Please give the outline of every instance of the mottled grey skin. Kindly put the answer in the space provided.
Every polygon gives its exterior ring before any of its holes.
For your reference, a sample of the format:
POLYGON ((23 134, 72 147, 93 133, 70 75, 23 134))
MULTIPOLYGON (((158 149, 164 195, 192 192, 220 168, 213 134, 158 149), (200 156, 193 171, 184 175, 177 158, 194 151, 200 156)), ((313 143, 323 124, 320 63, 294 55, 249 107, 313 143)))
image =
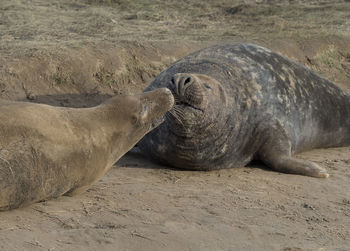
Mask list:
POLYGON ((337 147, 350 145, 350 94, 303 66, 267 49, 255 45, 235 43, 225 45, 220 45, 204 49, 182 58, 156 77, 146 90, 151 90, 162 87, 167 87, 172 90, 176 103, 170 114, 162 125, 145 136, 138 145, 144 153, 154 159, 173 166, 186 169, 207 170, 245 166, 253 160, 260 160, 276 171, 319 177, 328 177, 328 173, 314 162, 293 158, 292 154, 314 148, 337 147))
POLYGON ((174 102, 173 96, 169 90, 164 88, 138 95, 122 96, 113 97, 97 107, 80 109, 74 108, 64 108, 32 103, 20 102, 0 101, 0 210, 7 210, 27 205, 34 202, 60 196, 64 194, 73 195, 85 191, 92 183, 96 181, 124 154, 129 150, 149 131, 158 126, 167 111, 171 109, 174 102))

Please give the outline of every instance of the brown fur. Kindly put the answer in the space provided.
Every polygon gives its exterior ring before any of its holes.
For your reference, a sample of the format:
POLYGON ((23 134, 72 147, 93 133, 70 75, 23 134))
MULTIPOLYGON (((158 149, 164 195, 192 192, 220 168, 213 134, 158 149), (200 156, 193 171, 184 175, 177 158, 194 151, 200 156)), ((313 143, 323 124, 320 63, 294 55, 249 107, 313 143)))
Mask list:
POLYGON ((72 195, 86 190, 91 184, 99 179, 112 165, 147 133, 157 125, 155 125, 173 105, 173 97, 168 89, 164 88, 134 96, 120 96, 112 98, 99 106, 91 108, 64 108, 32 103, 0 101, 0 211, 19 207, 38 201, 66 194, 72 195))

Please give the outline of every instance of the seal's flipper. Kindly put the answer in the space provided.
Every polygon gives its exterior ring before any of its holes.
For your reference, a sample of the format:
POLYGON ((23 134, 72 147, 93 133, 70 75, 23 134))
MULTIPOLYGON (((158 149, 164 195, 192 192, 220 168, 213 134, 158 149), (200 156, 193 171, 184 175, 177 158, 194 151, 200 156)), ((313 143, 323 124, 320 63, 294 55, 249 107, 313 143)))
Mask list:
POLYGON ((321 178, 328 178, 329 175, 326 170, 317 165, 317 164, 310 161, 295 158, 286 156, 280 156, 272 156, 272 158, 268 158, 265 160, 263 160, 268 166, 277 171, 287 173, 293 174, 297 174, 314 177, 321 178))
POLYGON ((310 161, 295 158, 291 156, 291 145, 290 140, 280 138, 275 134, 273 138, 265 142, 258 154, 260 160, 275 171, 286 173, 303 175, 308 176, 320 178, 328 178, 329 175, 326 170, 322 168, 317 164, 310 161))

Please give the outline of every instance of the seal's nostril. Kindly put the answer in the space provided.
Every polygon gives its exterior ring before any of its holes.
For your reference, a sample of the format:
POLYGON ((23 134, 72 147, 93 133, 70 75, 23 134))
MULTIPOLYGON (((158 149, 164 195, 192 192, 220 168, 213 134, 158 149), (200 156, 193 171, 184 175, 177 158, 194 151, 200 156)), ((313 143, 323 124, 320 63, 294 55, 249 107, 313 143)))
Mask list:
POLYGON ((175 79, 174 75, 171 79, 171 82, 174 86, 175 84, 175 79))
POLYGON ((184 82, 184 86, 185 86, 191 82, 191 77, 187 77, 184 82))

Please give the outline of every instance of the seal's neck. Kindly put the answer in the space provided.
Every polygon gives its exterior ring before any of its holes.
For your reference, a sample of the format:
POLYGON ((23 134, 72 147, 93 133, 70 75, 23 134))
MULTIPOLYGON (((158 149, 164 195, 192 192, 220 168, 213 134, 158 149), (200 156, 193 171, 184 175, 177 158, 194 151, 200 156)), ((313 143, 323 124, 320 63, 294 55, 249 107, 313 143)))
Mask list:
POLYGON ((86 142, 86 137, 90 143, 89 147, 104 149, 104 152, 111 153, 105 158, 108 158, 107 162, 107 166, 110 166, 130 149, 125 147, 129 144, 127 134, 129 133, 126 129, 125 122, 118 113, 118 111, 112 111, 108 108, 108 104, 103 104, 97 107, 76 109, 70 111, 70 122, 72 125, 73 130, 77 131, 76 135, 82 135, 82 142, 86 142))

